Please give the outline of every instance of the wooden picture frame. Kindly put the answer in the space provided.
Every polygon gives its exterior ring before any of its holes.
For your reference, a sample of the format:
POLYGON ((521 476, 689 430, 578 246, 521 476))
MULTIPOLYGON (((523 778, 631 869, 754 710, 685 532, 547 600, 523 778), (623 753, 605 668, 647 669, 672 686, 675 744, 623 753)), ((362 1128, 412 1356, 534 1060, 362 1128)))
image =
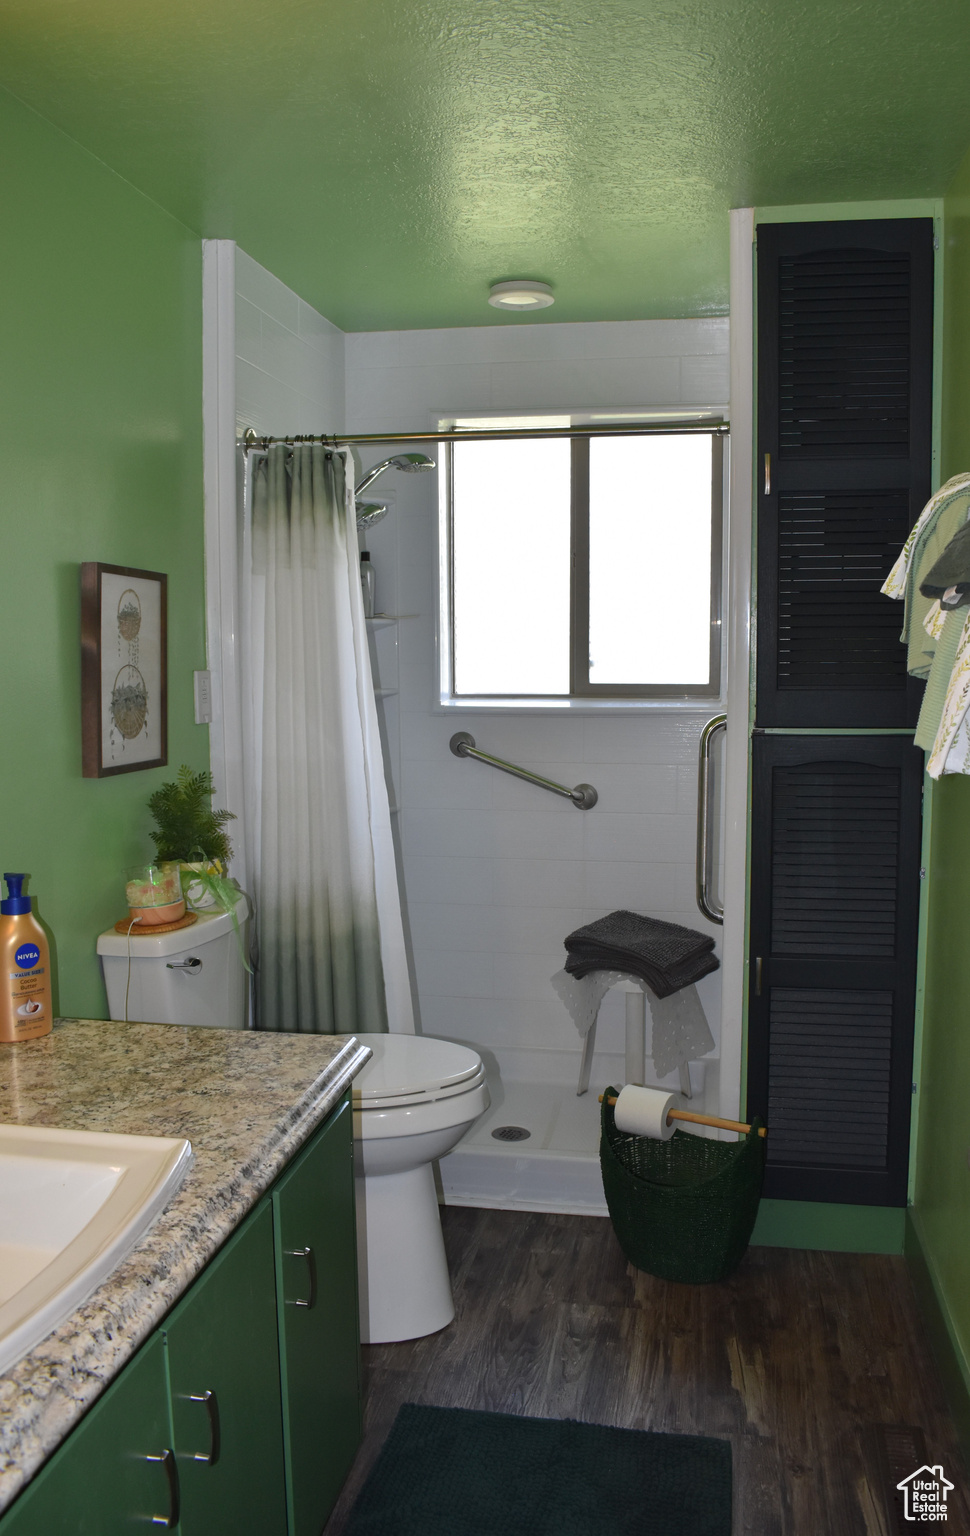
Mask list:
POLYGON ((167 576, 161 573, 94 562, 81 563, 81 681, 82 769, 84 777, 103 777, 167 765, 167 576))

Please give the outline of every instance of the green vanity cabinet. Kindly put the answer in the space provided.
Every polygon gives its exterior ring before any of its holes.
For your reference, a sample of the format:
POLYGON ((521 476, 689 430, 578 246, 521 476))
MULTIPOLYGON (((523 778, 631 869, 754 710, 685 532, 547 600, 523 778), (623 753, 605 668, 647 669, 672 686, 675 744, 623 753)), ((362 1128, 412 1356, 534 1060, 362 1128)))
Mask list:
POLYGON ((2 1536, 132 1536, 151 1527, 173 1529, 178 1517, 178 1487, 173 1455, 163 1340, 157 1333, 134 1357, 2 1520, 2 1536))
POLYGON ((356 1454, 361 1427, 351 1106, 348 1094, 108 1388, 1 1519, 0 1536, 132 1536, 152 1528, 189 1536, 318 1536, 356 1454))
POLYGON ((163 1325, 168 1362, 175 1448, 181 1491, 181 1536, 210 1536, 214 1532, 252 1532, 262 1536, 286 1536, 280 1373, 277 1334, 272 1209, 265 1201, 224 1247, 163 1325))
POLYGON ((272 1192, 277 1245, 277 1282, 290 1536, 319 1536, 354 1459, 361 1435, 355 1216, 352 1197, 353 1153, 351 1104, 347 1098, 322 1130, 280 1179, 272 1192))

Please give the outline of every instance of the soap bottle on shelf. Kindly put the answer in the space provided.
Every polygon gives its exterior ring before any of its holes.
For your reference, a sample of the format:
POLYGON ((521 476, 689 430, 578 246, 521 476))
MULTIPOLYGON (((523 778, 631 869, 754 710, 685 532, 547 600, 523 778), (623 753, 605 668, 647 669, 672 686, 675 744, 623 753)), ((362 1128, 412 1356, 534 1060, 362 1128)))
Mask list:
POLYGON ((366 618, 373 618, 375 614, 375 572, 371 563, 369 551, 363 550, 360 556, 360 564, 364 614, 366 618))
POLYGON ((8 887, 8 896, 0 902, 0 965, 3 975, 3 985, 0 991, 0 1043, 30 1040, 49 1033, 52 1027, 52 1006, 49 949, 45 932, 33 916, 31 898, 23 894, 22 886, 27 875, 9 873, 2 876, 8 887))

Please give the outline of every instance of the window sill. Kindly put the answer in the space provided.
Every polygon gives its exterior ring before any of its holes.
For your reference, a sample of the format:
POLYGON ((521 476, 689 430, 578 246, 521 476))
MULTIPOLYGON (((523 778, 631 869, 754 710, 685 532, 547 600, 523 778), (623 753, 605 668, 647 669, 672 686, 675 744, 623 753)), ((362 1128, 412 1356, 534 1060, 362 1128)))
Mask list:
POLYGON ((686 699, 656 698, 530 698, 524 699, 464 698, 441 698, 433 705, 436 713, 451 715, 458 713, 523 715, 619 714, 642 713, 708 714, 723 712, 724 702, 722 698, 713 695, 686 699))

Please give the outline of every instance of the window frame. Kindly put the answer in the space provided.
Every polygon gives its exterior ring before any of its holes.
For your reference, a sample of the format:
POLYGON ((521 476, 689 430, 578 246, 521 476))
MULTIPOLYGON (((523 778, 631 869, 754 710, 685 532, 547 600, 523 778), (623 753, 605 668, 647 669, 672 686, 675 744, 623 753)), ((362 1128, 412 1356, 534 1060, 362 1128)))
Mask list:
MULTIPOLYGON (((703 706, 722 694, 722 622, 725 486, 727 422, 720 418, 693 420, 690 425, 709 430, 712 449, 709 681, 703 684, 596 684, 589 681, 589 434, 576 433, 570 440, 570 539, 571 543, 569 693, 547 695, 500 693, 458 694, 455 690, 455 583, 453 521, 454 491, 454 441, 439 441, 439 464, 444 470, 440 477, 438 645, 439 707, 450 712, 456 709, 571 709, 597 707, 703 706)), ((661 435, 684 425, 684 416, 650 421, 634 434, 625 421, 623 435, 661 435)), ((540 440, 548 435, 538 428, 533 435, 540 440)), ((608 429, 595 436, 610 436, 608 429)), ((522 430, 530 424, 522 418, 522 430)))

